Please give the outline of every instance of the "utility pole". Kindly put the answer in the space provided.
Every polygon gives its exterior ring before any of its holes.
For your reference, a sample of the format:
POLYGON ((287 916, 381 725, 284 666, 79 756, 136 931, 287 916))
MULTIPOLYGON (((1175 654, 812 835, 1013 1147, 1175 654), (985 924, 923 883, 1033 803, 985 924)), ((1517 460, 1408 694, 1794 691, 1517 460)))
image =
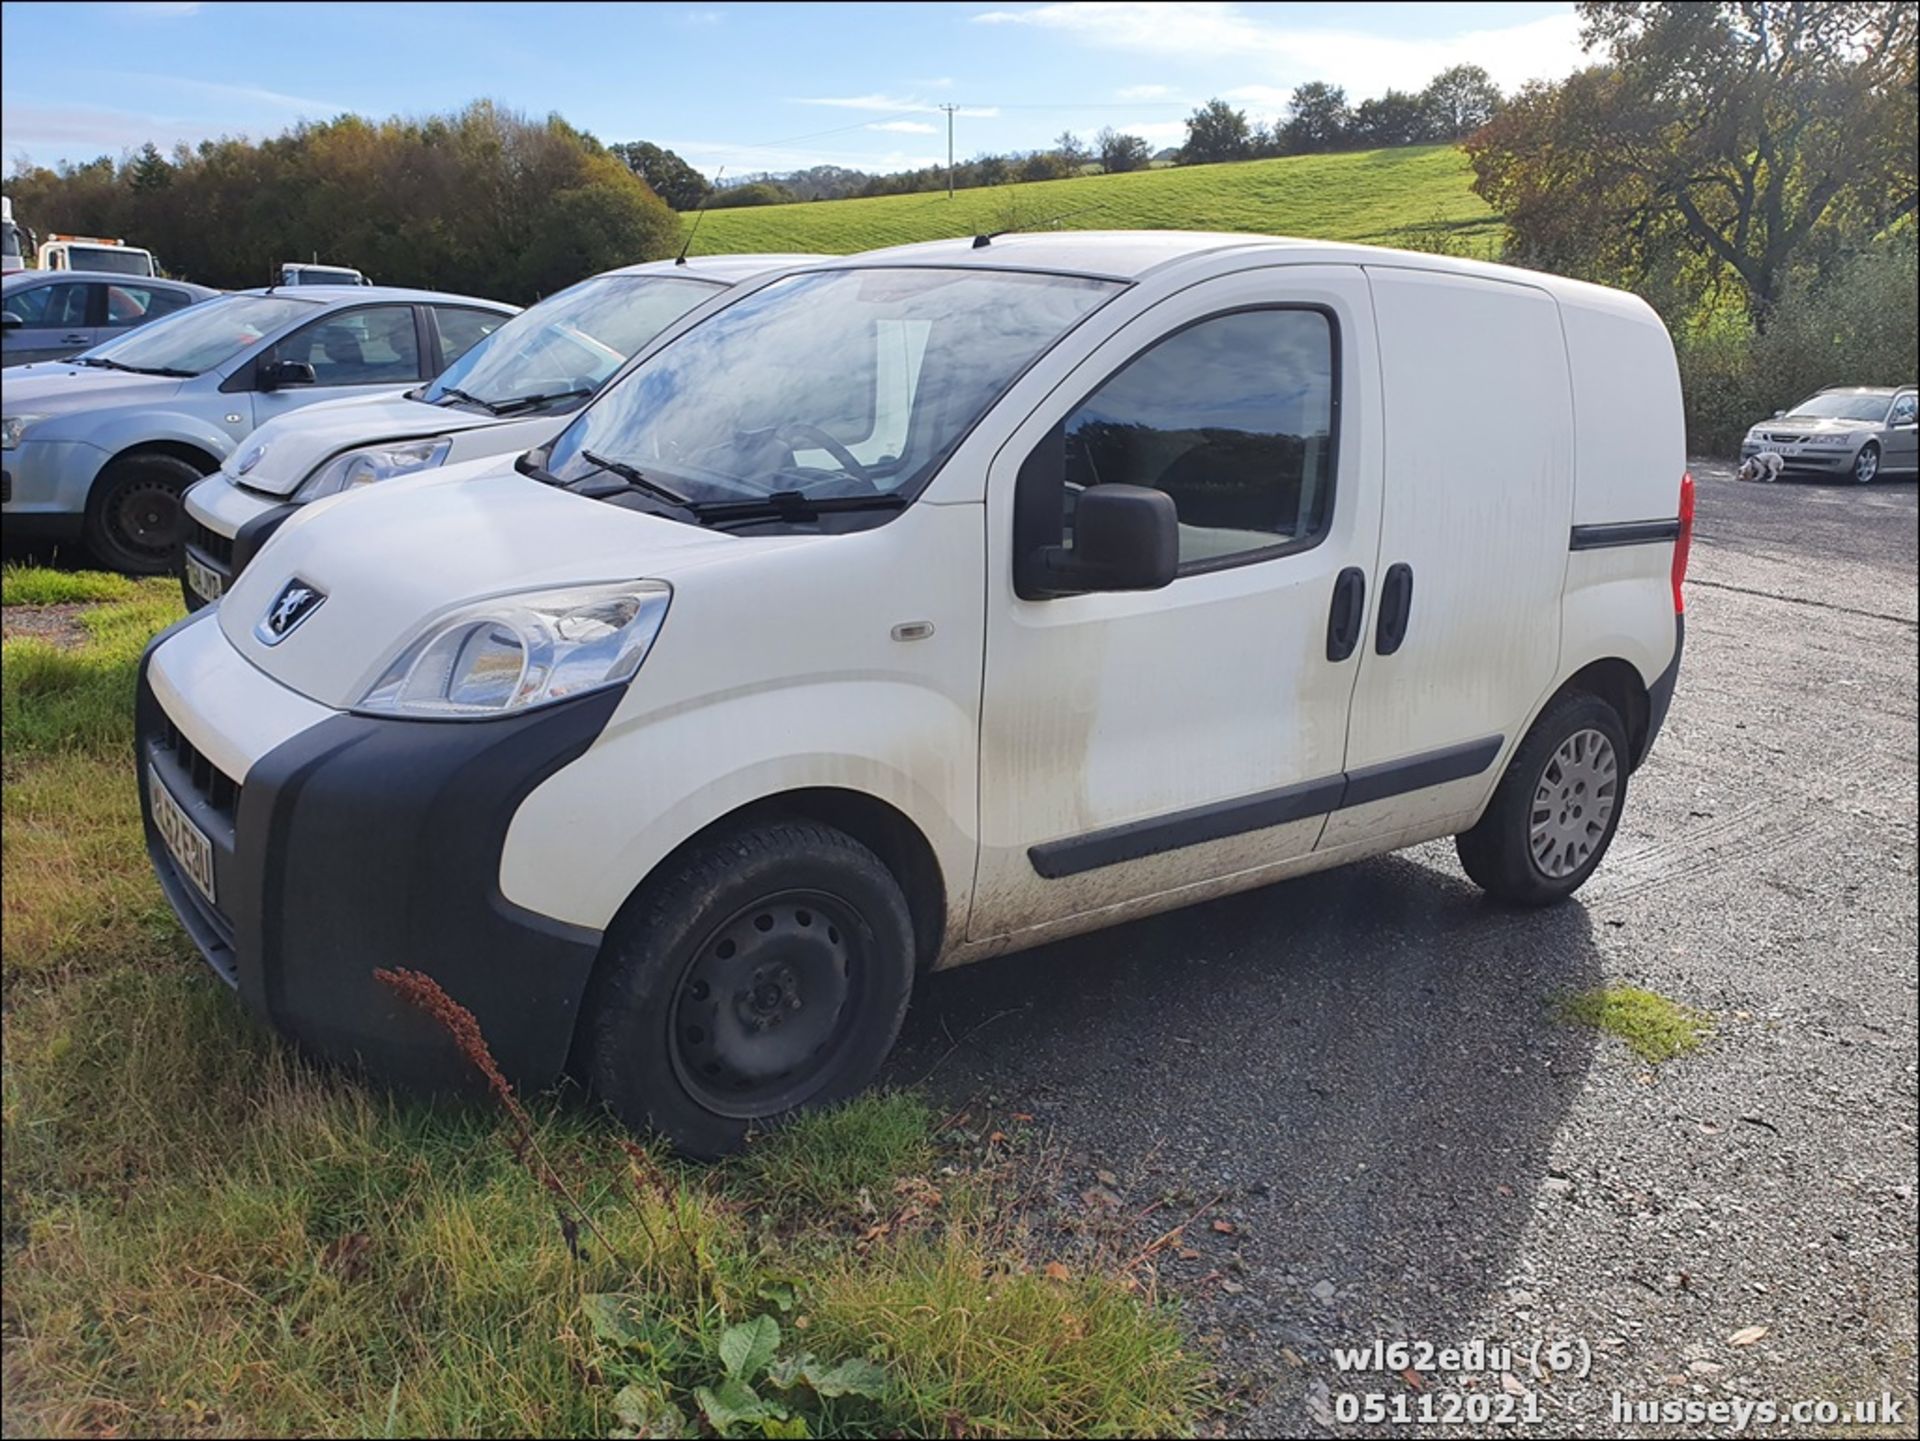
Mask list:
POLYGON ((958 106, 952 103, 946 103, 939 106, 947 113, 948 125, 948 200, 954 199, 954 114, 958 106))

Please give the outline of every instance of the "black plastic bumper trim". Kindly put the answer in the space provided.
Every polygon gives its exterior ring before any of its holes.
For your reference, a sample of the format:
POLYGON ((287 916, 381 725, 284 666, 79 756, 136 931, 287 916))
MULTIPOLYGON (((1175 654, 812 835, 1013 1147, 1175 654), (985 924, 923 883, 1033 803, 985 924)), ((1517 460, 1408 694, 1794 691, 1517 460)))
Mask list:
POLYGON ((219 925, 172 867, 146 808, 144 769, 158 708, 142 660, 136 725, 148 843, 164 891, 196 944, 254 1013, 316 1055, 354 1065, 411 1090, 470 1090, 478 1079, 443 1030, 372 977, 376 967, 427 973, 475 1016, 501 1070, 518 1088, 544 1087, 564 1070, 602 934, 520 908, 500 893, 498 875, 506 831, 524 796, 592 745, 621 699, 616 689, 511 718, 480 722, 407 721, 335 714, 260 757, 244 775, 228 840, 214 834, 219 925))
POLYGON ((1570 533, 1570 550, 1579 551, 1615 547, 1670 542, 1678 539, 1680 524, 1678 518, 1581 525, 1572 526, 1570 533))
POLYGON ((1664 724, 1675 692, 1683 655, 1685 634, 1685 617, 1683 613, 1675 615, 1675 646, 1670 662, 1648 689, 1648 721, 1645 734, 1632 761, 1636 769, 1647 757, 1664 724))
POLYGON ((1057 879, 1124 862, 1317 816, 1480 774, 1490 766, 1504 744, 1504 736, 1494 736, 1336 775, 1035 845, 1028 849, 1029 862, 1042 878, 1057 879))

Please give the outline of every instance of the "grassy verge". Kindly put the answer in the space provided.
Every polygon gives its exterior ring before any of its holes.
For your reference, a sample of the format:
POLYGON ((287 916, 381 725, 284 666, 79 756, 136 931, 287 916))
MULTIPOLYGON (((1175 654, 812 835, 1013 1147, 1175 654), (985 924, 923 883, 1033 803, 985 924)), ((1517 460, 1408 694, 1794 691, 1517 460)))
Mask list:
POLYGON ((634 1145, 575 1096, 531 1103, 532 1136, 589 1224, 576 1226, 495 1110, 407 1103, 303 1063, 252 1024, 191 954, 148 877, 128 759, 133 668, 143 639, 176 613, 165 587, 9 570, 6 597, 104 597, 77 651, 10 639, 4 655, 4 1146, 4 1428, 6 1434, 299 1435, 484 1434, 976 1435, 1169 1434, 1193 1428, 1203 1377, 1170 1316, 1113 1266, 1043 1264, 1020 1191, 1034 1158, 937 1119, 913 1096, 877 1095, 772 1135, 729 1165, 691 1169, 634 1145))

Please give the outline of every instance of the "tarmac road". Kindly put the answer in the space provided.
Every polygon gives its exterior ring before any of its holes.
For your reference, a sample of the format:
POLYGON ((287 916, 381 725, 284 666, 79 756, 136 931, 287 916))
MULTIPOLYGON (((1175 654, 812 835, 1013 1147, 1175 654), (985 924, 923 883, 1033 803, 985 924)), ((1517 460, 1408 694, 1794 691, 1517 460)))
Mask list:
POLYGON ((942 1099, 1026 1113, 1070 1158, 1058 1188, 1062 1227, 1109 1208, 1116 1224, 1160 1201, 1134 1228, 1139 1244, 1219 1196, 1157 1267, 1232 1396, 1221 1427, 1238 1434, 1726 1434, 1727 1426, 1652 1427, 1613 1410, 1622 1402, 1904 1398, 1910 1436, 1916 1386, 1916 492, 1913 483, 1746 485, 1702 461, 1685 667, 1665 733, 1634 784, 1613 852, 1574 903, 1519 915, 1487 906, 1442 843, 929 979, 914 1005, 892 1078, 928 1082, 942 1099), (1636 984, 1712 1014, 1712 1037, 1695 1053, 1652 1069, 1614 1040, 1558 1018, 1558 999, 1601 984, 1636 984), (1330 1350, 1379 1340, 1584 1345, 1588 1375, 1425 1367, 1418 1389, 1397 1374, 1342 1375, 1330 1350), (1342 1392, 1442 1405, 1449 1393, 1509 1398, 1539 1419, 1512 1426, 1332 1425, 1342 1392))

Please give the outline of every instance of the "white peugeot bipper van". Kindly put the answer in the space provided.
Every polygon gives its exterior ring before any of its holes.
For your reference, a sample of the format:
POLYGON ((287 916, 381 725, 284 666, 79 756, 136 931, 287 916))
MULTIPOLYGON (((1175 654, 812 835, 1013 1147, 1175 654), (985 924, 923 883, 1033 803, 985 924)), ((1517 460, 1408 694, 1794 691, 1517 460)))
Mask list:
MULTIPOLYGON (((639 348, 689 312, 743 280, 821 258, 813 255, 723 255, 636 264, 597 275, 562 290, 481 335, 457 337, 462 355, 435 379, 410 391, 323 403, 261 424, 230 454, 220 470, 190 489, 184 498, 188 522, 181 569, 185 602, 190 611, 217 599, 270 533, 303 503, 401 475, 485 456, 514 454, 550 438, 639 348)), ((477 312, 434 309, 435 324, 479 327, 477 312)))
POLYGON ((150 848, 164 891, 208 959, 258 1013, 315 1051, 428 1084, 460 1069, 453 1043, 373 976, 381 966, 426 972, 475 1015, 508 1076, 537 1087, 572 1062, 624 1118, 703 1156, 728 1150, 751 1124, 855 1091, 889 1051, 917 975, 1445 835, 1493 895, 1526 906, 1568 896, 1601 861, 1675 689, 1691 508, 1675 357, 1659 320, 1633 296, 1549 276, 1434 256, 1239 235, 1054 233, 917 245, 820 264, 743 287, 702 320, 653 345, 548 445, 513 460, 462 465, 313 505, 279 529, 223 600, 155 640, 138 683, 139 766, 150 848))

